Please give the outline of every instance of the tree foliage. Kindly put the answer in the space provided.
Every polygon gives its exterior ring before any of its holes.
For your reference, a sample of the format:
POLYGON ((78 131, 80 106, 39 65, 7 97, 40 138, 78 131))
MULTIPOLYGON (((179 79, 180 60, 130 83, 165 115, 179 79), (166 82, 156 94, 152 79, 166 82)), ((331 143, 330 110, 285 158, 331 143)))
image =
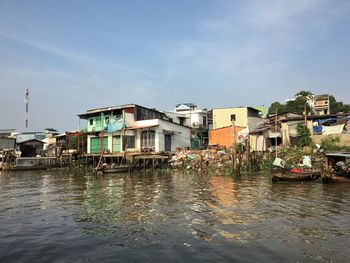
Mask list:
POLYGON ((312 109, 308 103, 306 102, 314 97, 314 94, 309 91, 301 91, 294 95, 295 96, 294 100, 290 100, 288 101, 284 104, 277 102, 272 103, 268 111, 268 115, 275 114, 276 112, 276 108, 278 113, 284 113, 289 112, 299 114, 304 114, 305 108, 305 104, 306 106, 307 114, 312 113, 312 109))
POLYGON ((284 105, 280 104, 282 103, 277 102, 273 102, 269 108, 268 111, 268 115, 276 114, 276 109, 278 113, 280 113, 285 112, 284 105))
POLYGON ((331 114, 335 114, 340 112, 344 112, 345 113, 350 112, 350 105, 346 104, 343 104, 343 102, 337 102, 334 96, 330 95, 329 98, 330 112, 331 114))
POLYGON ((297 126, 297 133, 299 138, 298 142, 299 146, 303 147, 306 146, 310 146, 312 143, 311 135, 310 131, 307 126, 302 123, 299 123, 297 126))

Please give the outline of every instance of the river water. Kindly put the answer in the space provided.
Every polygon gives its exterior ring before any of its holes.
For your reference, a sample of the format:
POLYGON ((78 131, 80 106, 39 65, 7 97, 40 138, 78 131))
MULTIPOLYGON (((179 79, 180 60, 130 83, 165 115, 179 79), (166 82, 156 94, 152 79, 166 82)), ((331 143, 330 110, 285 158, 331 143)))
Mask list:
POLYGON ((350 262, 350 185, 324 185, 320 183, 282 183, 272 184, 268 176, 256 175, 235 177, 211 176, 179 173, 133 174, 121 174, 96 177, 71 175, 61 172, 36 172, 0 173, 0 262, 183 262, 350 262))

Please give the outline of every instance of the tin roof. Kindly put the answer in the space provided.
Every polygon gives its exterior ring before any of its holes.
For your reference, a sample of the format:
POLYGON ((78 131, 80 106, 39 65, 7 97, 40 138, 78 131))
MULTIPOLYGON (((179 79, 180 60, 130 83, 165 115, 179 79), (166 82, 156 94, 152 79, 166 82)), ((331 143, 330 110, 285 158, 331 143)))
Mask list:
POLYGON ((350 152, 337 152, 333 153, 329 153, 325 154, 327 156, 337 157, 341 157, 350 158, 350 152))

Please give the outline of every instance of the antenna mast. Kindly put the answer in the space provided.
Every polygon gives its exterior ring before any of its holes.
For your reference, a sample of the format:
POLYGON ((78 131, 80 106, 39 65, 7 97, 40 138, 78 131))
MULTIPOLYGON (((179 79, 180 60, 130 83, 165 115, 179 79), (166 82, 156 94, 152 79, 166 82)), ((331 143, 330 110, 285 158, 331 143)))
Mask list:
POLYGON ((29 89, 26 89, 25 98, 24 100, 25 104, 25 130, 27 133, 28 125, 28 120, 29 116, 28 112, 29 106, 29 89))

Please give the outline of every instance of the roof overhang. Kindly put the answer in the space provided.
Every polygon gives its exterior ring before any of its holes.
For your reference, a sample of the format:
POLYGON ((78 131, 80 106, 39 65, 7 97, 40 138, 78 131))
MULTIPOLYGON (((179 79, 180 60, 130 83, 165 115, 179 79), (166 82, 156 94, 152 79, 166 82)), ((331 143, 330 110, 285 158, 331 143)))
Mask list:
POLYGON ((156 124, 152 125, 148 125, 140 126, 135 126, 126 128, 126 130, 131 130, 146 129, 151 128, 159 126, 159 124, 155 125, 156 124))

